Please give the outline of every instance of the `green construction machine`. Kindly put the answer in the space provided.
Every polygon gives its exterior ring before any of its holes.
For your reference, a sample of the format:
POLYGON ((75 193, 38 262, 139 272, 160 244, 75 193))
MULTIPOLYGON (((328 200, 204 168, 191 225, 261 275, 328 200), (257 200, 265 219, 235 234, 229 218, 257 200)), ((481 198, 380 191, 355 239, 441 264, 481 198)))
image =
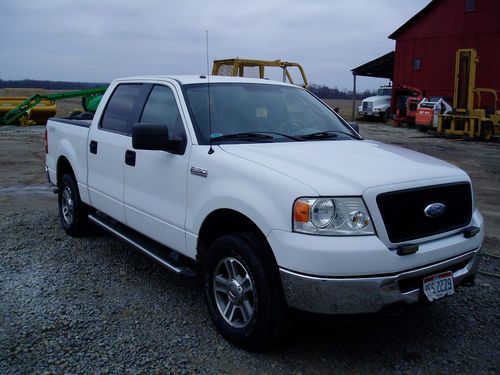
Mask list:
POLYGON ((80 97, 82 98, 82 105, 83 111, 79 111, 74 115, 79 116, 91 116, 96 111, 100 101, 107 87, 100 87, 91 89, 71 91, 49 94, 35 94, 27 98, 11 97, 0 97, 0 116, 3 115, 0 119, 0 124, 7 125, 18 123, 22 125, 46 124, 48 118, 54 116, 56 112, 55 102, 59 100, 80 97))

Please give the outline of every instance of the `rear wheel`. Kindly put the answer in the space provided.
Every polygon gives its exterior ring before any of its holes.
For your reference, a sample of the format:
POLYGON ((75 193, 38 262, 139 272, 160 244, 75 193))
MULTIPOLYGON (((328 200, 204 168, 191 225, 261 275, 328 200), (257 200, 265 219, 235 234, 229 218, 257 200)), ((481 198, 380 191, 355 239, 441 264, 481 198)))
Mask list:
POLYGON ((71 174, 64 174, 59 182, 58 189, 58 198, 59 214, 62 225, 65 231, 72 236, 80 236, 84 234, 88 231, 90 225, 87 217, 89 213, 90 209, 81 201, 75 177, 71 174))
POLYGON ((494 130, 493 123, 489 121, 487 121, 481 123, 480 139, 483 141, 489 141, 493 138, 494 134, 494 130))
POLYGON ((215 241, 208 250, 204 264, 204 283, 205 295, 210 314, 217 328, 226 339, 245 349, 254 350, 264 349, 279 337, 285 324, 286 309, 277 266, 267 247, 254 236, 246 233, 238 233, 223 236, 215 241))

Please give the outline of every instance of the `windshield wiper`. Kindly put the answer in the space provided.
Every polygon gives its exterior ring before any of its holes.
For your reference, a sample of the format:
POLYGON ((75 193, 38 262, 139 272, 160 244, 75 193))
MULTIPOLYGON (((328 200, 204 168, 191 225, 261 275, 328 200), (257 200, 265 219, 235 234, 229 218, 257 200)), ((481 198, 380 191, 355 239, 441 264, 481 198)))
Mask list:
POLYGON ((247 132, 243 132, 239 133, 235 133, 222 135, 218 135, 211 138, 212 141, 226 140, 230 140, 253 141, 272 141, 274 137, 269 135, 257 133, 247 132))
POLYGON ((296 136, 288 135, 283 133, 267 131, 257 131, 255 132, 248 132, 248 134, 261 134, 265 135, 270 134, 279 136, 297 141, 302 141, 304 140, 296 136))
POLYGON ((326 139, 337 138, 339 134, 347 135, 348 136, 354 138, 358 138, 351 134, 340 131, 320 131, 322 132, 317 132, 300 136, 300 138, 304 140, 307 139, 326 139))

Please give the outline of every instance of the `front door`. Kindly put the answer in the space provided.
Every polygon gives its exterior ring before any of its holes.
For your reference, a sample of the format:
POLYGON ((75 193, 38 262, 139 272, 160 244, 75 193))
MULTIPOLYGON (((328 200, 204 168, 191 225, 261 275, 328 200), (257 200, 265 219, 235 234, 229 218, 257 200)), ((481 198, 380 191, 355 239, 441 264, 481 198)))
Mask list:
POLYGON ((128 226, 153 239, 179 252, 185 252, 185 240, 186 190, 188 166, 190 149, 184 124, 178 104, 179 98, 174 87, 168 84, 153 85, 143 109, 138 123, 161 124, 168 128, 169 137, 182 138, 187 144, 183 154, 179 155, 163 151, 137 150, 132 147, 132 137, 128 138, 126 150, 129 154, 130 162, 125 166, 124 175, 125 181, 124 196, 126 220, 128 226))

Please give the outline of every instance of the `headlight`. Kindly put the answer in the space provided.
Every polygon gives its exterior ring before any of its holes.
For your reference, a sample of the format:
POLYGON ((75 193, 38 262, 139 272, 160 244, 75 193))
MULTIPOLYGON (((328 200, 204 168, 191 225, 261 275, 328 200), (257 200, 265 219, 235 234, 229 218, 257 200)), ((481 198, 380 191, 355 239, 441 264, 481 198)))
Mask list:
POLYGON ((332 199, 317 199, 313 204, 311 210, 311 221, 314 226, 321 229, 326 228, 331 222, 335 216, 335 205, 332 199))
POLYGON ((368 211, 361 197, 333 197, 331 198, 300 198, 295 201, 293 212, 293 230, 297 232, 322 235, 365 235, 376 234, 368 211))

